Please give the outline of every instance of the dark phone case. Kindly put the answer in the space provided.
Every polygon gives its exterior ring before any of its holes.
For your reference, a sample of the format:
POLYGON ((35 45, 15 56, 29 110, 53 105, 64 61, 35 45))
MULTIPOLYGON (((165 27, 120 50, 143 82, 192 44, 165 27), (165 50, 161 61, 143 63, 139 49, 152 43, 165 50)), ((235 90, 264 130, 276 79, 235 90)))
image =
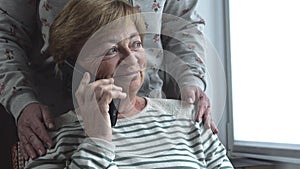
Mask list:
POLYGON ((119 111, 118 113, 118 109, 120 100, 118 99, 113 99, 109 105, 109 113, 111 122, 111 126, 115 126, 117 121, 119 111))

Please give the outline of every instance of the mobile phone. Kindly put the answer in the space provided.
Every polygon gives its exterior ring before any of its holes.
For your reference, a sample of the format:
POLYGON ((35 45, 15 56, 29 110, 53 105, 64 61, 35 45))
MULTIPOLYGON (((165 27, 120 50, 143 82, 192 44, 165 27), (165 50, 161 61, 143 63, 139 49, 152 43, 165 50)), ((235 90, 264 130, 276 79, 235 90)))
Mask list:
POLYGON ((118 113, 118 110, 120 102, 120 99, 113 99, 109 105, 109 112, 111 124, 111 126, 115 126, 117 121, 119 111, 118 113))
MULTIPOLYGON (((75 68, 75 63, 65 60, 64 62, 73 72, 77 72, 76 77, 75 84, 76 82, 75 86, 77 86, 76 89, 77 89, 82 78, 84 74, 84 72, 88 72, 88 71, 79 65, 77 64, 75 68)), ((119 104, 120 104, 120 99, 114 99, 110 102, 109 107, 109 112, 111 124, 111 126, 115 126, 117 121, 119 104)), ((91 80, 90 83, 94 81, 99 80, 96 76, 89 72, 91 76, 91 80)), ((67 69, 62 69, 65 70, 69 70, 67 69)), ((73 74, 72 72, 71 74, 73 74)))

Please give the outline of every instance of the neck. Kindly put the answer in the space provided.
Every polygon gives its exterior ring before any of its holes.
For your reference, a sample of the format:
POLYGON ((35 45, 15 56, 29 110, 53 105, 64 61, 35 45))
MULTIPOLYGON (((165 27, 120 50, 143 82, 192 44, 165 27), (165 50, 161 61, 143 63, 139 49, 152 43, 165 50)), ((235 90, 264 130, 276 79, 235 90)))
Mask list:
POLYGON ((136 97, 135 106, 134 105, 135 109, 138 109, 136 110, 141 111, 145 108, 146 104, 146 100, 144 98, 140 97, 136 97))
POLYGON ((120 112, 118 116, 118 118, 124 118, 132 116, 137 114, 145 108, 146 104, 146 100, 144 98, 136 96, 135 95, 132 99, 128 98, 123 100, 121 100, 120 108, 120 112))

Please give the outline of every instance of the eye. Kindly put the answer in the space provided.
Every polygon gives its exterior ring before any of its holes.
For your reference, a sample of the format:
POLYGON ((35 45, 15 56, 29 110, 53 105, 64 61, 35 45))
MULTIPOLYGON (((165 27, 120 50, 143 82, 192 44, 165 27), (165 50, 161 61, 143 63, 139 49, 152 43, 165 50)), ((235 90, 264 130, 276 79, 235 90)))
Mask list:
POLYGON ((131 46, 132 46, 133 49, 137 49, 142 47, 142 43, 139 41, 134 41, 131 46))
POLYGON ((118 48, 117 47, 113 47, 111 48, 106 52, 105 56, 107 56, 114 55, 118 53, 118 48))
POLYGON ((111 48, 107 50, 107 52, 105 54, 104 59, 108 59, 114 57, 119 51, 119 49, 118 48, 114 46, 114 47, 111 48))

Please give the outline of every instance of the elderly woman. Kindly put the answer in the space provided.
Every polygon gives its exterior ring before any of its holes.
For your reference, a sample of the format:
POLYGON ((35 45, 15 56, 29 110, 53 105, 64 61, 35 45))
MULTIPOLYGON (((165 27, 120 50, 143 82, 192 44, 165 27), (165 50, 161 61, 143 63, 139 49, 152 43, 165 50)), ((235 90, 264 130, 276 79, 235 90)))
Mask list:
POLYGON ((56 146, 48 150, 46 155, 26 162, 26 168, 141 168, 232 168, 224 147, 213 132, 204 128, 203 123, 194 122, 195 113, 193 105, 185 105, 180 100, 154 99, 136 96, 143 83, 146 67, 146 54, 142 45, 145 28, 141 17, 137 10, 124 1, 100 0, 70 0, 51 27, 50 32, 50 50, 58 64, 74 67, 74 78, 85 71, 84 75, 78 85, 74 79, 74 85, 76 90, 75 99, 78 106, 75 110, 63 115, 56 119, 57 130, 50 132, 56 146), (112 116, 108 113, 110 108, 110 103, 115 99, 119 100, 117 116, 118 120, 115 126, 111 125, 112 116))

